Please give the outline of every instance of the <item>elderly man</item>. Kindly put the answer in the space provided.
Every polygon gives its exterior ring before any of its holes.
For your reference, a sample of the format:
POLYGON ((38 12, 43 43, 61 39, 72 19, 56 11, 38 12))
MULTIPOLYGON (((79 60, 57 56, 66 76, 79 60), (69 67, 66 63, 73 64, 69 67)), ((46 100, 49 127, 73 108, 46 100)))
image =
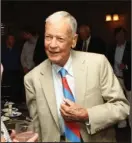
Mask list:
POLYGON ((24 80, 26 92, 27 103, 31 116, 33 120, 33 125, 35 132, 38 132, 40 141, 45 142, 58 142, 62 141, 77 142, 115 142, 115 133, 113 125, 127 117, 129 113, 129 107, 128 102, 125 97, 118 81, 114 74, 112 69, 110 65, 105 56, 98 54, 74 51, 70 49, 76 47, 77 36, 76 31, 77 23, 74 17, 67 12, 62 11, 51 14, 46 20, 45 29, 45 50, 48 56, 48 60, 46 60, 36 67, 25 76, 24 80))

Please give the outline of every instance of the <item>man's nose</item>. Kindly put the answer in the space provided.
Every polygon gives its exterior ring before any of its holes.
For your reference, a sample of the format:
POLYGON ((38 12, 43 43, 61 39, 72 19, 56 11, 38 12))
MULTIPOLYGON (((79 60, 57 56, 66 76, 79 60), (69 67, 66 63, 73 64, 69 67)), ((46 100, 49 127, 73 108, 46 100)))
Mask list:
POLYGON ((56 38, 54 38, 51 40, 50 47, 52 48, 56 48, 57 46, 57 42, 56 38))

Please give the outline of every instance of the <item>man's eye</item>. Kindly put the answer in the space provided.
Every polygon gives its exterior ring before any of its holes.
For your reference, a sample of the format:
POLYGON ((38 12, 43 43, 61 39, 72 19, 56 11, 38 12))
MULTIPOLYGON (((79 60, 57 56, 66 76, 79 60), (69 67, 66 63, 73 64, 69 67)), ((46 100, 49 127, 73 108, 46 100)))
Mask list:
POLYGON ((64 39, 62 38, 57 38, 60 42, 64 42, 64 39))
POLYGON ((51 40, 53 38, 50 36, 45 36, 46 41, 47 40, 51 40))

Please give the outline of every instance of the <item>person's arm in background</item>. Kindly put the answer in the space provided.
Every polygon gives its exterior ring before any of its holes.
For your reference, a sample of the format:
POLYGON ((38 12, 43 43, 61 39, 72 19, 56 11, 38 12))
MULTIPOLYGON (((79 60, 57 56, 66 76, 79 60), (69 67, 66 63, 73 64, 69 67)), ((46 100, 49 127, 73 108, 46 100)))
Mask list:
POLYGON ((26 55, 27 57, 26 53, 26 49, 27 47, 25 42, 21 53, 21 64, 23 68, 24 73, 26 73, 30 70, 27 68, 26 59, 26 55))
POLYGON ((2 79, 3 69, 3 65, 1 63, 1 77, 2 79))

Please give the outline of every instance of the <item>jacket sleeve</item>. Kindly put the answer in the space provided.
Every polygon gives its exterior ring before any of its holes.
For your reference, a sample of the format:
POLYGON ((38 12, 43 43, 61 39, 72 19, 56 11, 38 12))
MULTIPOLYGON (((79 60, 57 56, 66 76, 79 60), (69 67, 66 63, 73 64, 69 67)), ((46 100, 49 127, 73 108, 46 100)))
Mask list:
POLYGON ((107 59, 106 59, 104 55, 102 59, 101 58, 100 70, 99 68, 100 76, 100 86, 102 94, 102 97, 104 101, 104 104, 98 105, 87 109, 89 117, 89 126, 87 126, 87 130, 89 134, 94 134, 97 132, 115 124, 120 121, 126 119, 126 118, 129 114, 129 110, 130 110, 127 99, 125 97, 121 87, 115 75, 114 74, 112 69, 107 59))
POLYGON ((38 133, 39 137, 39 141, 41 141, 41 132, 39 120, 38 116, 37 109, 36 101, 35 92, 33 88, 31 80, 28 76, 27 74, 24 78, 24 82, 26 95, 26 99, 27 105, 29 112, 30 116, 32 119, 32 130, 37 133, 38 133))
POLYGON ((27 67, 26 58, 26 49, 25 44, 27 43, 25 43, 22 50, 20 59, 22 67, 24 68, 27 67))

